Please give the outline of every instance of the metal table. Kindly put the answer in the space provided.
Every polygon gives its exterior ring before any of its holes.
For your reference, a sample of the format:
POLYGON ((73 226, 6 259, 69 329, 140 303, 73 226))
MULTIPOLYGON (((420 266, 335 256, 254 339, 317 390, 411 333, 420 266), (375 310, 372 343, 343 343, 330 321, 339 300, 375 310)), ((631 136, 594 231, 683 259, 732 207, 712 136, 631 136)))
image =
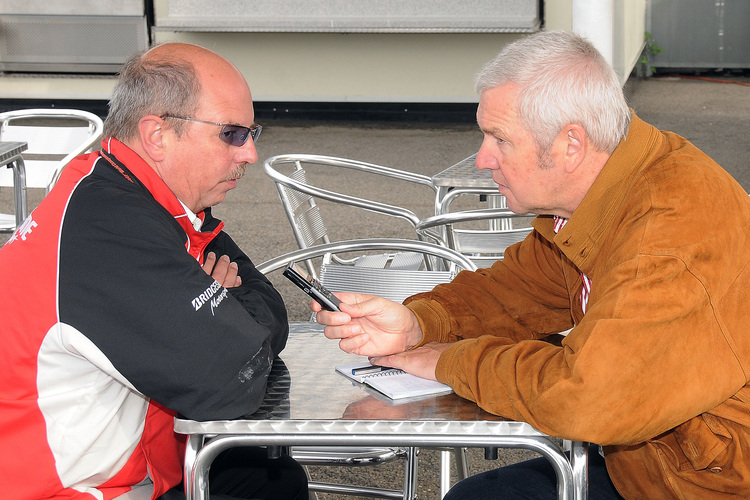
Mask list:
POLYGON ((28 148, 27 142, 0 142, 0 167, 8 166, 13 169, 13 179, 15 210, 15 226, 1 227, 0 229, 14 229, 20 226, 27 216, 27 207, 25 185, 25 165, 21 153, 28 148))
POLYGON ((587 499, 587 448, 585 443, 573 442, 570 461, 557 441, 539 432, 526 423, 509 421, 483 411, 474 403, 452 394, 397 403, 335 372, 334 365, 354 362, 363 358, 340 351, 337 344, 321 335, 322 326, 312 323, 293 323, 287 346, 275 364, 270 377, 266 398, 257 412, 238 420, 210 421, 201 422, 176 418, 175 431, 189 436, 185 464, 185 484, 188 499, 208 499, 208 471, 212 462, 221 451, 234 446, 264 446, 285 447, 295 445, 325 446, 476 447, 517 447, 535 451, 550 460, 557 474, 559 499, 587 499))
POLYGON ((497 188, 497 184, 492 179, 491 171, 478 169, 475 162, 477 154, 475 153, 442 171, 432 177, 432 183, 440 189, 448 190, 453 187, 466 187, 497 188))

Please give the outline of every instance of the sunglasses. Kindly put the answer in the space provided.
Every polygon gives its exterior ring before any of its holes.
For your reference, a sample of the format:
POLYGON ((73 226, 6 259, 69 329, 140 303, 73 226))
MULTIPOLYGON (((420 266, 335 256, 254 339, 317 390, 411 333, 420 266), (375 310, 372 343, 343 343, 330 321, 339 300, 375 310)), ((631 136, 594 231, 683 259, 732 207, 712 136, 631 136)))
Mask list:
POLYGON ((222 127, 219 136, 222 141, 232 146, 241 147, 246 143, 249 137, 252 137, 253 142, 257 142, 262 130, 262 126, 258 124, 248 127, 237 125, 231 125, 185 117, 175 116, 169 114, 161 116, 162 119, 169 118, 215 125, 222 127))

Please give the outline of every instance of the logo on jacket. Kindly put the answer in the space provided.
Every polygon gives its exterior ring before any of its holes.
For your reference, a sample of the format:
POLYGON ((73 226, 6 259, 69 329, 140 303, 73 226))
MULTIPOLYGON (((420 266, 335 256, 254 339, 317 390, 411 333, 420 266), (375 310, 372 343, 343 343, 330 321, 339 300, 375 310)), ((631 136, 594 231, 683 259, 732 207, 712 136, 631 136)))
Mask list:
POLYGON ((220 285, 217 281, 214 281, 211 286, 198 296, 192 299, 191 303, 196 312, 201 309, 204 304, 210 302, 212 314, 214 314, 214 310, 223 300, 227 294, 227 290, 220 285), (222 290, 220 294, 216 295, 220 290, 222 290))
POLYGON ((33 228, 37 227, 39 225, 29 215, 13 234, 7 242, 8 245, 13 242, 20 237, 21 241, 26 241, 28 236, 32 233, 33 228))

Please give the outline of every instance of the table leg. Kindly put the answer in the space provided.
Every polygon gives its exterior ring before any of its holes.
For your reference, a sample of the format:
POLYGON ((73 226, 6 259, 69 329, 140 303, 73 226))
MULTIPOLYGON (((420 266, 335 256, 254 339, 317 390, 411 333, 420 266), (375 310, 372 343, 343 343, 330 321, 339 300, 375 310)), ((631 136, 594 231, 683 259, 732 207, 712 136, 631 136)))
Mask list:
POLYGON ((211 465, 217 456, 223 451, 232 447, 241 446, 247 446, 246 441, 243 436, 227 435, 214 436, 204 445, 196 453, 191 473, 192 483, 192 488, 191 495, 186 497, 186 500, 208 500, 209 496, 208 487, 209 485, 208 476, 211 465))
POLYGON ((204 441, 204 436, 200 434, 192 434, 188 436, 186 446, 185 457, 183 469, 183 482, 186 499, 191 500, 193 497, 193 493, 194 465, 196 457, 204 441))
POLYGON ((440 498, 442 499, 447 493, 451 486, 450 475, 450 450, 442 450, 440 453, 440 498))
POLYGON ((575 488, 574 496, 576 500, 586 500, 588 496, 588 443, 577 441, 571 442, 570 460, 572 469, 575 488))

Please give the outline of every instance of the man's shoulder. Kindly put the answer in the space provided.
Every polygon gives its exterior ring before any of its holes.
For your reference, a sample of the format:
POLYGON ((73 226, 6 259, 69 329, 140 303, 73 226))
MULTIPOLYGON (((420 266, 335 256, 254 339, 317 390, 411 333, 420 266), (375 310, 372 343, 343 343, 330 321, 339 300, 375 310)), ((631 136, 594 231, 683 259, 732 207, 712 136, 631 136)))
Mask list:
POLYGON ((131 182, 118 173, 112 173, 112 169, 104 165, 98 165, 91 174, 80 180, 70 196, 64 214, 63 226, 69 237, 67 241, 97 240, 110 237, 118 239, 136 238, 148 240, 168 238, 183 246, 185 235, 170 213, 152 197, 148 190, 136 181, 131 182))
POLYGON ((691 214, 692 217, 700 217, 701 213, 711 217, 739 204, 744 205, 750 200, 741 185, 723 168, 697 147, 682 137, 666 133, 668 150, 642 170, 643 188, 647 190, 651 202, 658 207, 674 207, 691 214))

